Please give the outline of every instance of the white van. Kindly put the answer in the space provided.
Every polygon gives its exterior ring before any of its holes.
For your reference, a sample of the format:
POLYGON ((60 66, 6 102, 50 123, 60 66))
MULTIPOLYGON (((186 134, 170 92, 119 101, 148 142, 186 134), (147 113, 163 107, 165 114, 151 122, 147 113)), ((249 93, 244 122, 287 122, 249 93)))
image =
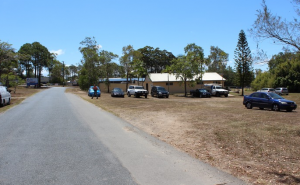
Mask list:
POLYGON ((4 106, 5 105, 9 105, 11 100, 11 96, 10 92, 8 92, 6 87, 4 86, 0 86, 0 107, 4 106))

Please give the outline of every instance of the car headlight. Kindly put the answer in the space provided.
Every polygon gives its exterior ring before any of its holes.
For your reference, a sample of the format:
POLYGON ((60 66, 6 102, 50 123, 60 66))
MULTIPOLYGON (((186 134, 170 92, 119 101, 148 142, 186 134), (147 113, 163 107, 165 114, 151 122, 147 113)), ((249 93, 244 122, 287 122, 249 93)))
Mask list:
POLYGON ((159 92, 159 94, 162 94, 162 92, 159 92))

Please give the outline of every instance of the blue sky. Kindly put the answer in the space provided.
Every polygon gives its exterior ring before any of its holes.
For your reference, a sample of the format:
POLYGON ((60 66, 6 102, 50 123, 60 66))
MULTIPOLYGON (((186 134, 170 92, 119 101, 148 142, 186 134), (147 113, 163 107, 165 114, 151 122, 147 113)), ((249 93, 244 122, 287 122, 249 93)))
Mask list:
MULTIPOLYGON (((24 43, 32 43, 36 41, 47 47, 49 51, 59 53, 57 59, 68 65, 79 65, 82 57, 78 49, 81 41, 88 37, 95 37, 98 44, 105 50, 110 51, 121 56, 123 46, 132 45, 135 50, 146 46, 157 47, 171 52, 176 56, 184 53, 183 49, 187 44, 194 43, 204 48, 205 58, 210 54, 210 46, 217 46, 229 54, 229 65, 234 66, 234 51, 237 45, 239 32, 243 29, 246 34, 250 49, 255 52, 257 44, 248 31, 256 19, 257 10, 261 8, 262 0, 163 0, 84 0, 53 0, 49 1, 39 0, 0 0, 0 18, 1 22, 0 37, 1 42, 9 42, 17 52, 24 43)), ((284 0, 266 0, 267 5, 273 13, 289 19, 295 15, 290 1, 284 0)), ((266 40, 258 44, 265 51, 269 57, 282 51, 283 45, 274 44, 272 40, 266 40)), ((267 69, 267 65, 254 64, 253 68, 267 69)), ((114 62, 119 63, 118 59, 114 62)))

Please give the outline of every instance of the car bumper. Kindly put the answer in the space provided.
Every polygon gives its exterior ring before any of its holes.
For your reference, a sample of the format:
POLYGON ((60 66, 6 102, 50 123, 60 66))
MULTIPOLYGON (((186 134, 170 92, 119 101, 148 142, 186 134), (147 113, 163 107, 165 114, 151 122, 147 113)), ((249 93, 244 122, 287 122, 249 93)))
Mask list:
POLYGON ((295 103, 294 105, 290 105, 282 104, 281 106, 280 104, 280 109, 285 109, 285 110, 289 109, 296 110, 297 109, 297 105, 295 103))

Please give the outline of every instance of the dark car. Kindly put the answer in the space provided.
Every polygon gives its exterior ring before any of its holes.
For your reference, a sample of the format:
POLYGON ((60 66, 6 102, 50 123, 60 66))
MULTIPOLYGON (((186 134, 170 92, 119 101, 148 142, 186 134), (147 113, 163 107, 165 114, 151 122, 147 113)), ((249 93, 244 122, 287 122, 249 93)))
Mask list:
POLYGON ((206 97, 210 98, 211 97, 211 93, 209 92, 205 89, 195 89, 197 90, 192 90, 191 89, 190 94, 195 97, 201 97, 199 98, 206 97))
POLYGON ((123 97, 124 99, 124 93, 122 89, 120 88, 114 88, 111 92, 111 97, 123 97))
MULTIPOLYGON (((88 96, 93 96, 94 92, 94 91, 93 87, 95 86, 90 86, 90 87, 88 91, 88 96)), ((98 86, 97 87, 98 91, 97 89, 97 96, 100 97, 101 96, 101 92, 98 86)))
POLYGON ((155 96, 159 98, 160 97, 164 97, 168 98, 169 97, 169 93, 164 87, 158 86, 153 86, 151 89, 151 96, 153 97, 155 96))
POLYGON ((276 93, 260 92, 256 92, 254 93, 253 93, 248 96, 244 96, 243 105, 248 109, 252 109, 252 107, 258 107, 261 109, 267 108, 275 111, 279 111, 282 109, 283 109, 290 112, 291 111, 296 109, 297 108, 297 104, 295 102, 285 99, 277 94, 276 93))

